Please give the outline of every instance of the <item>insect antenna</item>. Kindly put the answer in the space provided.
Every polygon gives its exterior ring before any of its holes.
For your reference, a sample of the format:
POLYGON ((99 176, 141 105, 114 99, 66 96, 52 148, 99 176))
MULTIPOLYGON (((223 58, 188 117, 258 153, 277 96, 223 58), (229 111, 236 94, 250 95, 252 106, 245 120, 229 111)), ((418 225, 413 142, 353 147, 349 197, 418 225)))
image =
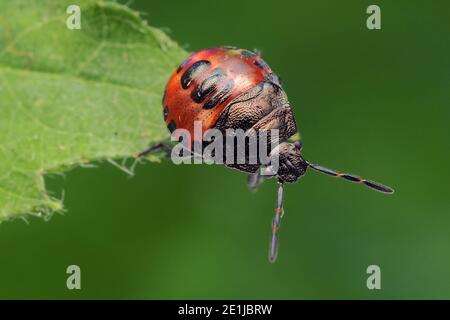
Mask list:
POLYGON ((279 186, 277 196, 277 205, 274 216, 272 222, 271 238, 269 246, 269 262, 275 262, 277 257, 278 251, 278 234, 281 222, 281 219, 283 215, 283 184, 279 182, 279 186))
POLYGON ((308 166, 317 171, 331 176, 342 178, 351 182, 363 184, 368 187, 374 190, 384 193, 390 194, 395 193, 393 189, 378 182, 373 181, 362 178, 353 174, 346 173, 342 173, 316 164, 308 163, 308 166))

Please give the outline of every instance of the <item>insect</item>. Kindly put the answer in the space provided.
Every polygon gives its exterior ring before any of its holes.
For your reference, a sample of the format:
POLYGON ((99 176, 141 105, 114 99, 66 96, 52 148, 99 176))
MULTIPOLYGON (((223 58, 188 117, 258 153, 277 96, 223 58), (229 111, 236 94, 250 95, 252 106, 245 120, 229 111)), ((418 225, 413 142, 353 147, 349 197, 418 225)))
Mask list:
MULTIPOLYGON (((173 73, 167 83, 163 99, 163 116, 170 133, 180 127, 194 134, 194 121, 201 121, 203 131, 214 128, 224 132, 229 129, 253 130, 260 133, 278 128, 279 144, 269 151, 271 157, 278 157, 279 166, 277 171, 273 173, 270 165, 252 164, 226 164, 226 166, 248 173, 248 182, 251 189, 255 189, 264 178, 273 177, 278 180, 277 204, 272 222, 269 250, 269 261, 273 262, 277 259, 279 230, 283 211, 283 187, 285 183, 293 183, 305 174, 308 168, 328 175, 364 185, 374 190, 386 193, 393 193, 393 189, 377 182, 365 179, 355 175, 332 170, 305 160, 302 155, 302 143, 298 137, 295 119, 291 106, 279 78, 257 53, 235 47, 220 47, 203 50, 190 55, 173 73)), ((138 156, 143 156, 164 146, 164 144, 158 144, 150 147, 138 156)))

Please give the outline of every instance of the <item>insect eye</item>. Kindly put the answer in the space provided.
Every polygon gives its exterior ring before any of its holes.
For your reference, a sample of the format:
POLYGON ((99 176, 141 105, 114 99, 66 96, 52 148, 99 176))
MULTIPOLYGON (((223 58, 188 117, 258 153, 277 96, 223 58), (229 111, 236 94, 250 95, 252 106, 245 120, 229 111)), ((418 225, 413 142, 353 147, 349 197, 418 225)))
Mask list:
POLYGON ((301 150, 303 146, 303 143, 299 140, 298 140, 294 142, 294 145, 296 149, 301 150))

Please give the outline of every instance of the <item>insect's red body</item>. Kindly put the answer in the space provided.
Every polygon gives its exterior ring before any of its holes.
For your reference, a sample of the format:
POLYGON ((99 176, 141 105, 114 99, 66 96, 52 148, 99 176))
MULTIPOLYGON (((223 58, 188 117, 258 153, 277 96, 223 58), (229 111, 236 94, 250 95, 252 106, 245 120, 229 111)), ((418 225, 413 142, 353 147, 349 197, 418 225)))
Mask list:
POLYGON ((265 75, 273 73, 267 65, 259 56, 247 50, 220 47, 208 49, 194 53, 174 71, 167 84, 163 102, 166 123, 171 130, 178 128, 187 129, 194 137, 194 121, 201 121, 203 132, 213 127, 228 104, 234 99, 251 88, 266 80, 265 75), (192 97, 194 89, 212 74, 217 80, 212 85, 209 94, 196 99, 192 97), (196 68, 190 78, 186 79, 183 86, 182 77, 187 71, 196 68), (223 91, 223 95, 219 96, 215 104, 210 102, 214 96, 213 90, 216 94, 223 91))
MULTIPOLYGON (((188 130, 195 140, 194 123, 200 120, 203 132, 213 127, 227 133, 227 129, 241 129, 247 132, 251 131, 260 134, 274 129, 278 130, 278 145, 270 150, 270 159, 278 158, 279 168, 274 172, 271 164, 227 164, 225 165, 248 173, 250 186, 254 188, 261 180, 260 169, 264 169, 264 175, 278 178, 279 186, 277 207, 272 224, 272 235, 269 254, 269 260, 274 261, 277 255, 278 230, 283 210, 282 205, 283 184, 295 182, 306 173, 307 167, 317 171, 353 182, 363 184, 375 190, 386 193, 393 193, 392 189, 379 183, 361 178, 352 174, 343 173, 308 162, 301 155, 302 143, 298 140, 290 143, 288 139, 298 132, 291 106, 278 78, 257 53, 233 47, 219 47, 200 51, 192 54, 174 71, 167 84, 163 99, 163 113, 168 129, 172 132, 178 128, 188 130)), ((155 146, 140 154, 143 155, 158 148, 155 146)))

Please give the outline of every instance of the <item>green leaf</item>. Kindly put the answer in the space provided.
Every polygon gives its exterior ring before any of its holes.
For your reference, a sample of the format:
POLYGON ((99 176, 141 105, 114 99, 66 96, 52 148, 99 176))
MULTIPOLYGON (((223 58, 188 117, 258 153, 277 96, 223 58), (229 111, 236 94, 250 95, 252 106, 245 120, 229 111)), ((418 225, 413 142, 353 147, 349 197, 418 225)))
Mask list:
POLYGON ((134 157, 151 143, 168 139, 169 135, 163 121, 161 102, 164 85, 174 69, 188 54, 158 29, 148 26, 138 13, 116 3, 84 0, 75 2, 81 8, 81 30, 71 30, 66 27, 67 8, 73 1, 38 0, 0 1, 0 221, 25 214, 45 216, 62 208, 62 202, 49 196, 45 189, 44 175, 48 173, 59 173, 72 167, 100 160, 124 159, 134 157))

